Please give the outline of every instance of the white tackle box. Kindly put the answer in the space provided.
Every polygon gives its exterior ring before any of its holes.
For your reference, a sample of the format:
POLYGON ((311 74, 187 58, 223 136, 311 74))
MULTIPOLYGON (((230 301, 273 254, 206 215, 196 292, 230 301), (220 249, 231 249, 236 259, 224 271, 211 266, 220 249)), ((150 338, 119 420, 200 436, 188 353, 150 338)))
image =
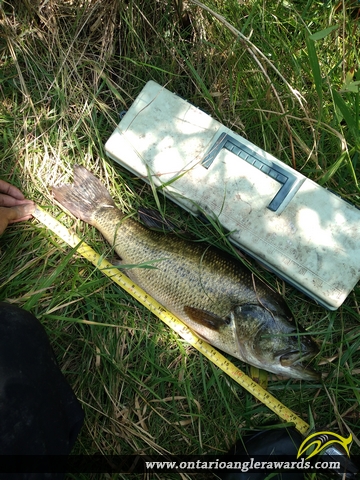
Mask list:
POLYGON ((334 310, 341 305, 360 278, 360 210, 312 181, 212 118, 202 111, 153 81, 148 81, 105 145, 106 153, 113 159, 147 182, 152 183, 176 203, 196 215, 200 212, 213 216, 230 232, 229 239, 240 248, 257 259, 282 278, 328 309, 334 310))

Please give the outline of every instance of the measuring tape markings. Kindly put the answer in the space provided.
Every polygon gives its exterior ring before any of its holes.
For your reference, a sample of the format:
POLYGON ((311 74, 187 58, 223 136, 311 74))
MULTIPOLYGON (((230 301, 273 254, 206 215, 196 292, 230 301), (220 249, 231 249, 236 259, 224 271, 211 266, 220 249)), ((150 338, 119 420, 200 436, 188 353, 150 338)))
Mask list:
POLYGON ((111 263, 104 259, 82 240, 76 234, 70 233, 68 229, 53 217, 38 206, 37 206, 33 216, 44 225, 57 235, 70 246, 77 249, 77 252, 83 257, 88 260, 96 267, 100 269, 103 274, 107 276, 143 305, 177 333, 185 340, 205 356, 214 364, 286 422, 292 422, 297 430, 304 435, 309 431, 310 426, 293 412, 239 369, 231 362, 209 344, 200 338, 175 316, 160 304, 115 267, 111 263))

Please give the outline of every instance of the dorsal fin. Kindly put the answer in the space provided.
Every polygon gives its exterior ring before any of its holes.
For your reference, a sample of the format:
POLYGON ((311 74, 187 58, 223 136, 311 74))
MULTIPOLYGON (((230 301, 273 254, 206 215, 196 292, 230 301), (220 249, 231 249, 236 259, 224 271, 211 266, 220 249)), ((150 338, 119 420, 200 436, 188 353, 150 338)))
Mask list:
POLYGON ((165 232, 174 232, 180 230, 173 223, 161 215, 158 211, 144 207, 139 207, 138 212, 141 221, 150 229, 165 232))

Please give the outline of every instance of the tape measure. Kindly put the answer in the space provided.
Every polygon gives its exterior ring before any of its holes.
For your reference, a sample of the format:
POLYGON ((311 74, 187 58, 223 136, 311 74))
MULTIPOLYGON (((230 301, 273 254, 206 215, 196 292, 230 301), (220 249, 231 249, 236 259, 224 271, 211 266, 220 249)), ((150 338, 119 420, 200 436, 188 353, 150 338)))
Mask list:
POLYGON ((200 338, 175 316, 160 304, 115 267, 111 263, 106 260, 101 258, 100 255, 75 234, 71 233, 68 229, 49 214, 37 206, 33 216, 70 246, 76 249, 79 254, 90 262, 113 281, 143 305, 177 333, 187 342, 195 348, 210 360, 214 364, 286 422, 293 423, 295 427, 301 434, 306 435, 310 429, 309 425, 239 369, 231 362, 209 344, 200 338))

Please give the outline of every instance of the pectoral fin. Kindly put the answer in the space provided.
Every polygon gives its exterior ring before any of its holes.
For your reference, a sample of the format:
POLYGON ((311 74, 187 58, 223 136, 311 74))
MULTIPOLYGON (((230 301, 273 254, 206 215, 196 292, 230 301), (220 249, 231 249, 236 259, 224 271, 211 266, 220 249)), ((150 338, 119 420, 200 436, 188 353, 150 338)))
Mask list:
POLYGON ((195 307, 185 306, 184 310, 186 314, 191 320, 193 322, 200 327, 204 327, 209 328, 212 330, 219 331, 223 327, 229 323, 227 320, 220 317, 215 314, 195 307))

